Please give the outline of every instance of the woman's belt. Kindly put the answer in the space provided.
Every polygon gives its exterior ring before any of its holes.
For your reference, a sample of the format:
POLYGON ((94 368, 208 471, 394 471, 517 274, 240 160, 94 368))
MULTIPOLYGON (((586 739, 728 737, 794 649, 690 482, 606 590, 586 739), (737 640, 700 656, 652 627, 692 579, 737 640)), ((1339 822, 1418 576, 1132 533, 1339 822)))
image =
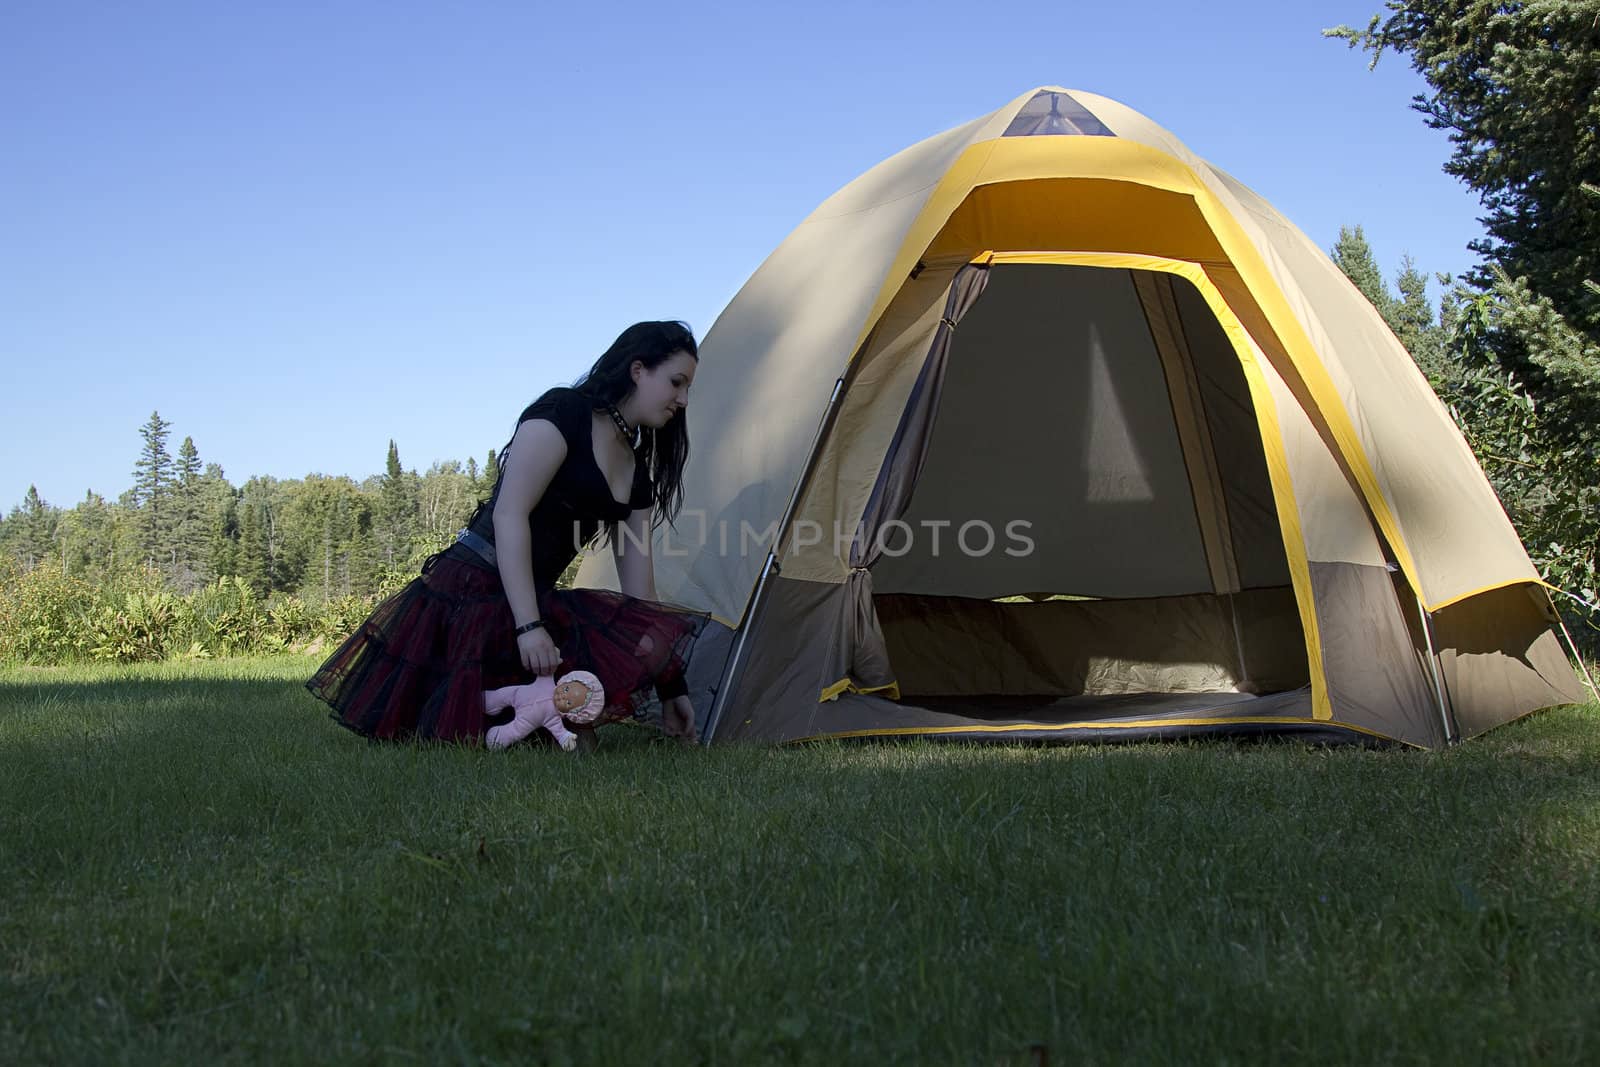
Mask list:
POLYGON ((494 544, 480 535, 469 529, 463 529, 458 533, 457 542, 468 548, 491 566, 497 567, 497 558, 494 544))

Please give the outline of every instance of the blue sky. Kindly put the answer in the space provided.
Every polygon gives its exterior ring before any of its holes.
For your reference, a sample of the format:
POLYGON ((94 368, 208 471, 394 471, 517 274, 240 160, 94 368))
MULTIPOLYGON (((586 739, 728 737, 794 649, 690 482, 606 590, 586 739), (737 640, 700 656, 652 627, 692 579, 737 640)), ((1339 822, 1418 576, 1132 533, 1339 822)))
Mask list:
POLYGON ((1365 24, 1381 0, 1113 4, 821 2, 788 5, 620 2, 608 5, 462 2, 101 3, 13 0, 0 9, 0 508, 10 509, 33 483, 50 503, 71 507, 89 488, 113 498, 129 487, 141 427, 153 409, 230 476, 379 473, 391 437, 407 467, 482 455, 505 440, 520 406, 550 385, 571 381, 632 320, 683 317, 702 335, 750 272, 813 207, 860 172, 911 143, 992 110, 1034 85, 1059 84, 1112 96, 1144 112, 1265 196, 1326 249, 1342 224, 1362 223, 1390 279, 1407 252, 1426 270, 1460 271, 1473 262, 1464 245, 1480 233, 1476 199, 1440 169, 1450 145, 1407 106, 1422 81, 1395 55, 1368 73, 1366 58, 1319 34, 1337 23, 1365 24))

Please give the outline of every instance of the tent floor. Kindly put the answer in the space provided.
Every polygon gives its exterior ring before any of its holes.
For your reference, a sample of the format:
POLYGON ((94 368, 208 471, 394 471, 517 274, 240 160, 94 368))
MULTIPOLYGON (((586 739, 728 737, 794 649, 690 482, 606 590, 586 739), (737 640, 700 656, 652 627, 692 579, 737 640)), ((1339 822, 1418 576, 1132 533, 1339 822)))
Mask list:
POLYGON ((1030 696, 906 695, 900 703, 929 710, 984 721, 1086 722, 1112 719, 1189 717, 1201 712, 1206 716, 1309 716, 1309 690, 1297 691, 1260 696, 1232 692, 1216 693, 1137 693, 1110 695, 1030 696))
POLYGON ((922 735, 970 740, 1051 740, 1067 742, 1199 737, 1294 736, 1320 742, 1372 742, 1374 738, 1332 724, 1312 721, 1310 689, 1301 689, 1259 696, 1236 693, 1143 693, 1100 696, 1056 696, 908 695, 898 702, 871 695, 847 694, 819 707, 808 736, 885 737, 922 735))

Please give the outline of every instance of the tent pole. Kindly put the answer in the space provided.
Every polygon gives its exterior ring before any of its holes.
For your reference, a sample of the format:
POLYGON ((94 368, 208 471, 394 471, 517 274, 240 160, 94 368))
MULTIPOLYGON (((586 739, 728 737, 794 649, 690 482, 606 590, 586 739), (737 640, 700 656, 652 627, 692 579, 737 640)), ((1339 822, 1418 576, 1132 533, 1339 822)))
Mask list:
POLYGON ((719 724, 729 686, 733 679, 737 666, 741 660, 745 643, 754 622, 768 578, 774 569, 775 555, 769 551, 768 559, 763 567, 760 579, 747 608, 735 647, 724 669, 718 685, 702 743, 709 746, 719 724))
POLYGON ((1455 743, 1458 739, 1451 723, 1433 637, 1431 619, 1419 595, 1415 596, 1427 648, 1430 672, 1443 728, 1446 745, 1455 743))
POLYGON ((836 380, 828 405, 815 433, 800 475, 796 481, 784 513, 776 529, 773 546, 763 567, 761 577, 747 604, 741 624, 739 638, 724 670, 715 697, 702 743, 709 747, 725 707, 725 699, 741 661, 747 637, 755 621, 770 575, 781 570, 777 562, 784 536, 815 466, 821 443, 832 426, 842 394, 845 378, 841 374, 836 380))

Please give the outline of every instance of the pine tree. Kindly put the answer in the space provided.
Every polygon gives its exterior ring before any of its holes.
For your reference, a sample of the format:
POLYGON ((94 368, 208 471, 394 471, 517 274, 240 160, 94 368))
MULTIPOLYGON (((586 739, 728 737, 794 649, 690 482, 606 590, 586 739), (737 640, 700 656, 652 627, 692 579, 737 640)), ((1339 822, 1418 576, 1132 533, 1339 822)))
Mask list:
POLYGON ((48 563, 55 547, 58 519, 55 509, 50 507, 40 496, 35 485, 30 485, 22 504, 13 508, 5 523, 6 546, 26 571, 48 563))
POLYGON ((275 517, 272 504, 260 478, 252 478, 242 487, 238 507, 238 524, 239 534, 235 573, 247 582, 259 596, 265 597, 274 590, 276 579, 275 517))
POLYGON ((202 467, 198 451, 191 437, 186 436, 180 447, 175 470, 174 497, 174 532, 171 544, 172 554, 171 562, 173 579, 180 592, 189 593, 209 579, 209 569, 206 564, 207 535, 202 496, 202 467))
POLYGON ((1391 325, 1396 303, 1386 284, 1361 226, 1357 225, 1353 228, 1341 226, 1339 237, 1330 254, 1332 260, 1391 325))
MULTIPOLYGON (((1540 431, 1552 441, 1572 443, 1584 463, 1592 456, 1593 427, 1600 419, 1600 285, 1600 211, 1594 178, 1600 168, 1600 0, 1390 0, 1364 31, 1345 26, 1324 32, 1371 53, 1373 65, 1387 49, 1408 56, 1431 90, 1412 102, 1431 127, 1448 130, 1455 150, 1444 168, 1479 194, 1490 239, 1470 246, 1488 259, 1470 273, 1454 304, 1477 309, 1478 323, 1470 337, 1452 342, 1458 356, 1468 348, 1516 382, 1515 393, 1540 408, 1540 431)), ((1459 318, 1452 318, 1453 333, 1464 327, 1459 318)))
MULTIPOLYGON (((1532 291, 1526 279, 1512 278, 1496 267, 1493 288, 1489 291, 1487 328, 1474 338, 1479 356, 1487 358, 1525 383, 1539 384, 1538 403, 1542 428, 1552 441, 1577 450, 1585 462, 1587 481, 1600 487, 1600 441, 1593 429, 1600 421, 1600 343, 1572 327, 1555 308, 1551 300, 1532 291)), ((1600 530, 1594 544, 1600 552, 1600 530)))
POLYGON ((112 520, 112 552, 108 567, 109 573, 118 576, 143 565, 145 557, 141 547, 143 534, 142 527, 142 516, 137 503, 137 494, 130 488, 121 494, 111 508, 112 520))
POLYGON ((376 518, 374 504, 369 494, 361 491, 350 502, 353 529, 348 550, 341 559, 341 572, 337 577, 343 595, 371 595, 378 587, 381 555, 376 536, 376 518))
MULTIPOLYGON (((1585 181, 1580 183, 1580 190, 1591 206, 1600 205, 1600 187, 1585 181)), ((1600 281, 1593 277, 1588 277, 1583 280, 1583 287, 1590 296, 1600 298, 1600 281)))
MULTIPOLYGON (((1427 276, 1416 269, 1410 256, 1405 256, 1396 283, 1401 298, 1394 304, 1391 327, 1432 383, 1441 380, 1445 376, 1444 331, 1435 323, 1433 309, 1427 297, 1427 276)), ((1449 277, 1441 277, 1441 284, 1449 285, 1449 277)))
POLYGON ((207 464, 201 479, 202 512, 206 539, 204 558, 207 573, 213 577, 229 577, 237 574, 240 537, 238 502, 239 494, 227 479, 221 465, 207 464))
POLYGON ((63 539, 67 572, 92 583, 101 583, 110 579, 115 555, 115 517, 110 506, 102 496, 89 489, 75 508, 62 517, 64 532, 63 539))
MULTIPOLYGON (((1444 339, 1442 330, 1435 324, 1426 291, 1427 277, 1417 270, 1410 256, 1404 256, 1397 283, 1400 293, 1398 298, 1388 289, 1360 225, 1353 228, 1341 227, 1340 237, 1330 254, 1335 263, 1367 298, 1436 388, 1445 371, 1444 339)), ((1448 277, 1440 277, 1441 283, 1448 283, 1448 277)))
POLYGON ((176 478, 180 488, 191 487, 197 482, 203 472, 198 452, 192 438, 186 435, 180 447, 176 467, 176 478))
POLYGON ((392 567, 407 558, 415 527, 417 494, 414 490, 415 475, 408 475, 401 464, 396 443, 391 439, 388 444, 385 473, 381 479, 379 515, 381 524, 380 535, 385 564, 392 567))
POLYGON ((498 483, 499 473, 498 457, 496 451, 492 448, 487 452, 486 462, 481 472, 476 489, 475 496, 476 502, 481 503, 488 500, 498 483))
POLYGON ((169 552, 175 517, 172 513, 171 500, 173 493, 173 461, 165 446, 171 424, 161 418, 158 412, 152 412, 150 419, 139 431, 144 445, 134 470, 134 501, 141 514, 141 549, 148 563, 164 562, 169 552))
POLYGON ((23 542, 30 556, 30 565, 42 566, 48 562, 54 547, 57 522, 56 510, 41 498, 35 486, 31 484, 23 502, 23 542))
MULTIPOLYGON (((1600 173, 1600 101, 1600 0, 1390 0, 1363 32, 1345 25, 1323 32, 1371 53, 1373 66, 1387 49, 1407 56, 1431 88, 1412 102, 1431 127, 1448 131, 1455 150, 1444 168, 1477 192, 1487 213, 1484 221, 1489 239, 1472 246, 1512 278, 1525 277, 1531 291, 1549 299, 1554 310, 1572 327, 1600 341, 1600 291, 1583 284, 1600 277, 1600 198, 1584 192, 1600 173)), ((1489 271, 1478 271, 1470 279, 1484 292, 1495 283, 1489 271)))
POLYGON ((244 580, 259 596, 270 592, 270 567, 260 507, 257 502, 246 497, 241 500, 239 507, 239 537, 234 572, 236 576, 244 580))

